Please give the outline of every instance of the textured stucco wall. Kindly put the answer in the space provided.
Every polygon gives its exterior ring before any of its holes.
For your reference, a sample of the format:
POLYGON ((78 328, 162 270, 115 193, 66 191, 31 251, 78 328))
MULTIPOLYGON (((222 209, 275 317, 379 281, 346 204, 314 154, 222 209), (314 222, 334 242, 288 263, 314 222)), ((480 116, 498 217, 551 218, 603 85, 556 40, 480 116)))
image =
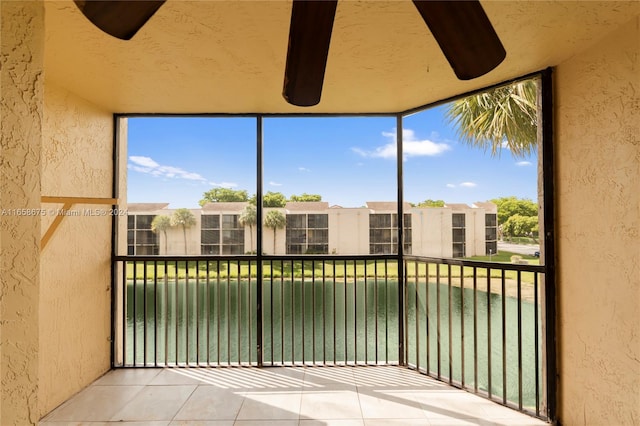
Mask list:
POLYGON ((412 254, 436 257, 452 257, 452 212, 450 208, 416 208, 412 210, 412 254))
POLYGON ((466 212, 466 228, 465 232, 466 244, 465 243, 466 256, 485 256, 485 209, 474 209, 474 210, 466 212))
POLYGON ((38 215, 18 214, 19 209, 40 209, 40 151, 42 140, 43 91, 44 7, 42 2, 15 2, 1 1, 0 6, 0 98, 0 207, 3 211, 0 219, 0 425, 25 425, 37 422, 38 352, 38 312, 40 220, 38 215))
POLYGON ((329 245, 328 249, 330 254, 335 250, 335 254, 343 255, 358 254, 369 254, 369 223, 368 216, 370 212, 367 208, 340 208, 338 209, 331 209, 328 211, 329 241, 329 245))
MULTIPOLYGON (((109 210, 112 206, 96 205, 73 205, 70 210, 80 216, 66 216, 41 254, 40 331, 39 414, 44 415, 107 371, 110 366, 110 290, 111 216, 88 216, 83 209, 109 210)), ((47 81, 45 87, 42 157, 42 195, 54 196, 111 198, 112 194, 112 115, 47 81)), ((47 214, 42 217, 43 234, 53 219, 53 215, 47 214)), ((42 204, 46 210, 63 207, 55 204, 42 204)))
POLYGON ((556 71, 556 155, 558 271, 560 418, 565 425, 640 425, 640 223, 640 102, 638 97, 640 93, 640 17, 635 17, 632 21, 586 51, 559 65, 556 71))

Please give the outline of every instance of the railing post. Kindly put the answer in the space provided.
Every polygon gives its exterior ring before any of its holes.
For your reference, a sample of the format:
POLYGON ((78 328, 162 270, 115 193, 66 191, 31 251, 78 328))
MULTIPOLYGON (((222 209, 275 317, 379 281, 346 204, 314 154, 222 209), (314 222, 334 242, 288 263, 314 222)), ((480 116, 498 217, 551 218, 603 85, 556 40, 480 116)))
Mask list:
POLYGON ((554 186, 554 177, 553 104, 552 72, 550 68, 541 72, 541 84, 540 91, 542 123, 542 161, 543 223, 542 230, 544 235, 542 250, 545 271, 543 280, 544 297, 543 302, 544 310, 545 354, 546 378, 545 382, 546 388, 546 395, 547 415, 550 421, 555 422, 557 415, 557 375, 556 317, 555 251, 554 186))
POLYGON ((259 114, 256 118, 256 141, 257 163, 256 213, 256 220, 257 224, 256 229, 256 272, 257 278, 256 283, 257 287, 256 292, 257 307, 256 318, 256 329, 257 363, 258 367, 263 367, 263 268, 262 256, 263 250, 262 232, 263 200, 262 188, 263 184, 263 117, 259 114))
POLYGON ((405 317, 406 299, 405 290, 406 286, 405 279, 404 244, 403 187, 403 147, 402 140, 403 126, 402 115, 398 114, 396 117, 396 134, 397 164, 397 215, 398 229, 397 242, 398 284, 398 297, 399 302, 398 311, 399 363, 401 365, 406 365, 406 354, 405 317))

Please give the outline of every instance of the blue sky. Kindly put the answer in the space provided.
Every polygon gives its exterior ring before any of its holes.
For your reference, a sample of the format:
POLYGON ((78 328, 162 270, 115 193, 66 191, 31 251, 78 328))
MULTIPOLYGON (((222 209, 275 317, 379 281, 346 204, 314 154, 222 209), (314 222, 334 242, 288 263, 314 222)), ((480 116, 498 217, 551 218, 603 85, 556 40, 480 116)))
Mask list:
MULTIPOLYGON (((264 119, 264 163, 263 191, 282 192, 288 197, 294 194, 313 193, 322 195, 324 201, 346 207, 363 206, 366 201, 396 201, 395 117, 283 117, 264 119)), ((129 118, 128 131, 128 202, 169 202, 171 208, 196 207, 204 192, 214 187, 245 189, 252 195, 256 190, 256 141, 255 118, 156 117, 152 118, 129 118)), ((469 147, 459 142, 454 129, 444 118, 445 106, 440 106, 406 117, 403 123, 405 200, 414 203, 427 199, 442 199, 450 203, 471 203, 511 195, 535 200, 537 191, 536 154, 529 158, 514 158, 506 148, 497 159, 476 148, 469 147)))

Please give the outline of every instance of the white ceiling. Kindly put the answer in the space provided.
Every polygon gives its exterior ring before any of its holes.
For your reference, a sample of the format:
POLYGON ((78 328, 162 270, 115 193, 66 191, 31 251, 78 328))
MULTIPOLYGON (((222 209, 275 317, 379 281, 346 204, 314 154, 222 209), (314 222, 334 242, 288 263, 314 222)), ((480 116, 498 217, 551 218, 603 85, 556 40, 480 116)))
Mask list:
POLYGON ((609 32, 640 14, 640 1, 482 1, 483 5, 507 51, 507 59, 492 72, 475 80, 463 82, 457 79, 411 1, 372 1, 340 0, 333 30, 322 99, 319 105, 309 108, 291 106, 281 97, 291 6, 291 1, 192 1, 168 0, 132 40, 122 41, 101 32, 83 16, 71 0, 46 2, 45 76, 48 81, 61 86, 113 112, 180 113, 397 112, 510 79, 560 63, 597 41, 609 32))

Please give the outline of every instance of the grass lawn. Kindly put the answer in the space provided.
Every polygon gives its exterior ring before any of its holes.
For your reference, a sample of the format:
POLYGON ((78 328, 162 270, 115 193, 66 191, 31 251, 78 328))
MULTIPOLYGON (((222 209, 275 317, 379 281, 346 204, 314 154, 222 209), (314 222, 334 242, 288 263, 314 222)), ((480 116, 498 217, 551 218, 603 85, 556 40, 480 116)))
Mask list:
MULTIPOLYGON (((388 279, 398 278, 398 263, 394 261, 372 261, 324 261, 283 261, 264 262, 262 275, 267 278, 296 277, 314 278, 321 281, 323 277, 351 278, 356 277, 360 279, 377 277, 384 280, 385 273, 388 279)), ((135 271, 133 261, 127 264, 127 279, 144 280, 146 271, 146 279, 151 280, 155 278, 183 279, 187 276, 191 279, 220 279, 255 278, 257 274, 257 263, 253 261, 232 262, 220 261, 181 261, 179 262, 158 263, 148 262, 144 267, 144 262, 136 262, 135 271)), ((455 277, 473 277, 474 268, 468 267, 428 264, 420 262, 407 262, 407 277, 415 277, 417 268, 418 277, 436 277, 439 273, 440 278, 455 277)), ((491 256, 491 262, 511 263, 511 257, 516 253, 502 252, 491 256)), ((523 282, 533 282, 534 272, 521 272, 523 282)), ((539 259, 532 256, 521 255, 522 259, 526 260, 532 265, 539 265, 539 259)), ((517 271, 506 271, 505 279, 517 279, 517 271)), ((487 268, 477 268, 477 277, 487 277, 487 268)), ((467 260, 490 261, 488 256, 467 257, 467 260)), ((491 271, 491 277, 501 278, 502 272, 497 269, 491 271)))
POLYGON ((504 251, 502 251, 497 254, 493 254, 492 256, 476 256, 465 258, 469 260, 484 261, 498 262, 507 263, 511 263, 511 257, 515 255, 520 256, 523 260, 527 260, 529 264, 535 265, 539 265, 539 258, 534 256, 515 253, 504 251))

